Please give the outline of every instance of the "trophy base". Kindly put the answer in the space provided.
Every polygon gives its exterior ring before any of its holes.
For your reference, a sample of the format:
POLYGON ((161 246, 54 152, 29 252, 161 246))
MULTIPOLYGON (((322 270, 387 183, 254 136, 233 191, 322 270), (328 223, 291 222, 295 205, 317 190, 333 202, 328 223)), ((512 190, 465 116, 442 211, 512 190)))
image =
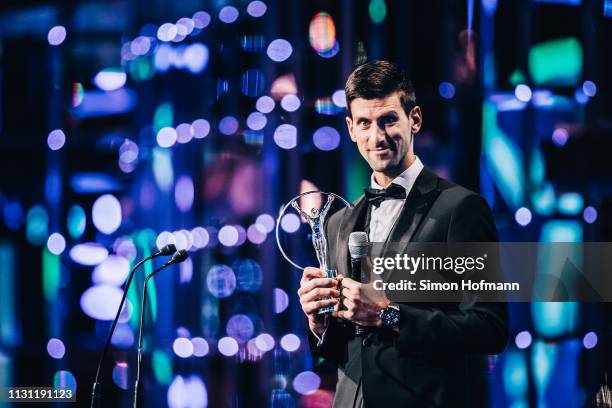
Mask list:
MULTIPOLYGON (((330 314, 335 310, 335 306, 327 306, 319 309, 318 314, 321 315, 326 314, 330 314)), ((329 269, 325 269, 326 276, 324 277, 335 279, 337 276, 337 271, 335 270, 329 269)), ((324 297, 323 300, 332 299, 331 297, 324 297)))

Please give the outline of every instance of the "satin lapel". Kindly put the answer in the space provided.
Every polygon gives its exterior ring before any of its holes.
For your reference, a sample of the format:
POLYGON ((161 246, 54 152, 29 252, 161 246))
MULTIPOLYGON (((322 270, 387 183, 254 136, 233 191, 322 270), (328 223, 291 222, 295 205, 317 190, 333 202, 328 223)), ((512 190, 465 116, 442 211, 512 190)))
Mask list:
POLYGON ((415 233, 425 217, 433 203, 439 195, 441 191, 437 188, 438 178, 432 171, 425 167, 419 175, 407 198, 399 218, 395 224, 386 242, 401 242, 407 245, 412 239, 415 233))
POLYGON ((363 230, 366 215, 366 211, 368 207, 365 196, 361 196, 355 203, 354 208, 347 208, 343 217, 336 239, 336 254, 338 274, 342 274, 345 276, 349 276, 351 267, 348 246, 349 235, 356 230, 356 228, 363 230))

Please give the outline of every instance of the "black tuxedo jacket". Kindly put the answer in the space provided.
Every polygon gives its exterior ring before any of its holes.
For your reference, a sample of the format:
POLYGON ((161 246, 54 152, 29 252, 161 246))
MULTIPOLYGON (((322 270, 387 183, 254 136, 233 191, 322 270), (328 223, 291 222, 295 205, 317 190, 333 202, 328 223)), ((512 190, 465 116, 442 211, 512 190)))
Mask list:
MULTIPOLYGON (((487 385, 488 369, 487 354, 500 354, 506 346, 508 335, 508 311, 505 303, 473 303, 469 305, 453 303, 425 304, 417 303, 400 304, 401 319, 399 333, 378 328, 365 341, 360 335, 356 337, 354 327, 341 319, 332 318, 321 346, 309 330, 309 341, 313 355, 327 359, 335 363, 345 376, 358 384, 360 379, 365 407, 403 408, 428 407, 475 407, 488 406, 487 385)), ((389 236, 388 242, 497 242, 498 236, 491 212, 485 200, 477 194, 438 177, 425 167, 419 175, 389 236)), ((367 200, 362 196, 352 208, 346 208, 334 214, 326 224, 331 267, 345 276, 350 275, 350 256, 348 250, 348 238, 352 231, 363 231, 368 207, 367 200)), ((335 406, 352 407, 351 399, 343 397, 344 401, 335 400, 335 406)))

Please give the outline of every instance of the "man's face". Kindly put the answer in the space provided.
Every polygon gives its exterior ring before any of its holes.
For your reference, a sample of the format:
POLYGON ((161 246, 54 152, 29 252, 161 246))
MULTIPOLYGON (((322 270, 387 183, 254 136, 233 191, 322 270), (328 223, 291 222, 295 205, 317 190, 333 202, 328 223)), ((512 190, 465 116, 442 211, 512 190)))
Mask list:
POLYGON ((404 111, 401 104, 399 93, 396 92, 380 99, 367 99, 358 98, 353 100, 350 105, 352 116, 346 118, 348 128, 352 141, 356 143, 361 154, 371 167, 373 171, 388 174, 401 173, 408 165, 408 154, 412 155, 413 151, 412 140, 412 135, 418 132, 421 126, 421 112, 418 106, 414 107, 408 117, 404 111))

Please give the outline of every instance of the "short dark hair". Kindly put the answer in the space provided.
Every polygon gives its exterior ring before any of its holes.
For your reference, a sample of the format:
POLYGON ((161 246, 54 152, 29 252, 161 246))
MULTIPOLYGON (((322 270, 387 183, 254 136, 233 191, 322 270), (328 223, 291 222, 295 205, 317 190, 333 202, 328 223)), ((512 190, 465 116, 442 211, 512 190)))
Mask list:
POLYGON ((374 60, 359 65, 348 77, 345 87, 346 100, 348 113, 352 117, 350 106, 351 102, 357 98, 370 99, 378 99, 383 98, 395 92, 400 92, 400 101, 407 116, 416 104, 415 91, 404 70, 397 65, 388 61, 374 60))

